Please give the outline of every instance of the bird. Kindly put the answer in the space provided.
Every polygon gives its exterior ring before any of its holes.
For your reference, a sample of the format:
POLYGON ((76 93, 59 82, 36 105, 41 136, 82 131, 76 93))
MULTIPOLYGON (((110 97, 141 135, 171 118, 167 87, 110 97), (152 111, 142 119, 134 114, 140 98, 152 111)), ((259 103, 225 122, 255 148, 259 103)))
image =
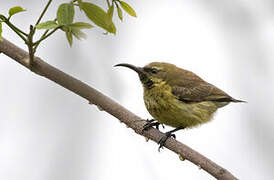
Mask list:
POLYGON ((120 66, 129 68, 137 73, 143 86, 143 97, 146 108, 153 118, 152 120, 147 120, 147 122, 144 126, 142 132, 154 126, 158 129, 159 125, 162 124, 170 126, 176 129, 166 132, 163 137, 159 141, 159 150, 164 146, 167 139, 171 137, 176 138, 174 132, 183 129, 195 127, 210 121, 217 109, 225 106, 232 102, 236 103, 245 101, 232 98, 232 97, 222 90, 207 82, 191 71, 183 69, 172 64, 164 62, 153 62, 143 67, 140 67, 125 63, 116 64, 115 67, 120 66))

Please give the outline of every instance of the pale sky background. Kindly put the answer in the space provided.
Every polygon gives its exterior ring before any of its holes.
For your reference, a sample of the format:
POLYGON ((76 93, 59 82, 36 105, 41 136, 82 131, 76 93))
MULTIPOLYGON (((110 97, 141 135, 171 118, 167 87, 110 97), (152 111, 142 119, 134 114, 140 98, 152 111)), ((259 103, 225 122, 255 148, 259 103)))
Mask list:
MULTIPOLYGON (((274 175, 274 134, 273 107, 274 75, 273 71, 274 19, 274 4, 272 0, 208 0, 172 0, 144 0, 134 1, 128 1, 137 12, 138 18, 134 19, 125 14, 124 22, 120 23, 117 17, 115 20, 118 31, 116 36, 111 35, 103 36, 104 31, 98 28, 87 30, 88 36, 87 40, 75 41, 71 49, 68 44, 63 33, 58 32, 40 46, 37 55, 52 65, 94 87, 118 102, 139 116, 146 119, 151 117, 144 107, 141 84, 136 74, 125 68, 114 68, 113 65, 123 62, 143 66, 153 61, 165 61, 194 72, 207 81, 222 89, 235 98, 248 101, 248 104, 231 104, 219 110, 216 114, 213 121, 197 128, 176 133, 177 139, 199 152, 228 170, 238 178, 254 180, 260 179, 271 180, 274 175)), ((34 74, 19 64, 0 53, 0 179, 11 180, 96 180, 117 179, 148 180, 155 179, 160 180, 175 179, 210 180, 214 178, 188 161, 181 162, 177 155, 164 148, 160 153, 157 151, 158 145, 150 141, 146 142, 144 138, 136 134, 107 113, 99 111, 96 107, 67 90, 48 80, 34 74)), ((25 7, 27 12, 14 16, 12 20, 27 31, 29 23, 34 23, 47 1, 28 0, 0 1, 0 14, 7 14, 9 8, 18 5, 25 7)), ((4 37, 26 50, 23 43, 4 25, 4 37)), ((64 1, 54 1, 45 18, 54 18, 57 5, 64 1)), ((90 1, 102 5, 106 7, 104 1, 90 1)), ((77 19, 85 20, 78 11, 77 19)))

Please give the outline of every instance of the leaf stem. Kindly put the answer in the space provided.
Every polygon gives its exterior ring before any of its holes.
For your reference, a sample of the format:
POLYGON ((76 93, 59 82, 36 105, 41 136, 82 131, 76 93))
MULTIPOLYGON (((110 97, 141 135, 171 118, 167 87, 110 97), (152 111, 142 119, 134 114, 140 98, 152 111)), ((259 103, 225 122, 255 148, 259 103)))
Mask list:
POLYGON ((2 19, 2 21, 6 23, 20 38, 25 42, 27 41, 26 36, 27 38, 28 34, 24 32, 11 23, 5 16, 1 15, 0 14, 0 19, 2 19))
POLYGON ((49 6, 52 1, 53 0, 49 0, 47 4, 43 10, 37 21, 35 25, 38 25, 40 22, 42 18, 47 10, 49 6))
POLYGON ((57 30, 61 27, 58 27, 54 29, 50 32, 48 33, 47 34, 48 30, 43 34, 39 40, 33 43, 34 46, 38 46, 40 43, 42 41, 47 38, 51 35, 57 30))
POLYGON ((40 39, 43 37, 45 37, 49 31, 50 30, 46 30, 43 34, 40 39))
POLYGON ((107 2, 108 7, 109 9, 111 5, 110 4, 109 0, 106 0, 107 2))

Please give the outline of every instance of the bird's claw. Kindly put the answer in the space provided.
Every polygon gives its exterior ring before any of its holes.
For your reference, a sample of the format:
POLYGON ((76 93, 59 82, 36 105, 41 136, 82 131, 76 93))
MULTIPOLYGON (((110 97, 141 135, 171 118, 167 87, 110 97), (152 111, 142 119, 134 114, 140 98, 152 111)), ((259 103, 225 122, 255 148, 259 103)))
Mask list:
POLYGON ((147 123, 151 123, 156 120, 154 119, 147 119, 146 121, 147 123))
POLYGON ((171 134, 170 137, 174 137, 172 138, 176 139, 176 135, 175 134, 171 134))
POLYGON ((169 137, 173 137, 175 140, 176 138, 175 134, 173 134, 170 132, 166 132, 164 136, 160 139, 158 143, 159 145, 158 151, 160 152, 160 149, 164 147, 162 146, 164 146, 166 141, 169 137))
POLYGON ((147 120, 147 123, 143 126, 142 133, 143 135, 143 132, 154 126, 157 128, 155 129, 159 129, 159 127, 160 123, 158 122, 152 122, 156 120, 153 119, 151 120, 147 120))

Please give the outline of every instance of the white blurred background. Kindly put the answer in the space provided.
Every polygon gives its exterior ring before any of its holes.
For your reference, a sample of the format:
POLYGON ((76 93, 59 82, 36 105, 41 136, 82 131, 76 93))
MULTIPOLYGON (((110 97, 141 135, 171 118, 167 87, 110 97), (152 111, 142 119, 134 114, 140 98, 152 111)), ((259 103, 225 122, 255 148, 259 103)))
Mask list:
MULTIPOLYGON (((118 31, 116 36, 110 35, 105 36, 100 28, 88 29, 88 40, 75 41, 71 49, 68 44, 63 33, 59 32, 42 44, 37 53, 44 60, 67 73, 89 84, 115 100, 142 118, 151 118, 144 106, 142 95, 142 87, 136 74, 125 68, 114 68, 113 65, 123 62, 141 66, 153 61, 165 61, 194 72, 207 81, 222 89, 235 98, 246 100, 248 104, 231 104, 219 110, 213 121, 200 127, 176 133, 178 139, 227 169, 238 178, 254 180, 260 179, 267 180, 273 179, 274 171, 274 132, 273 109, 274 91, 273 54, 274 36, 274 2, 270 0, 256 0, 252 1, 240 0, 192 0, 167 0, 133 1, 126 1, 133 6, 137 13, 137 20, 125 14, 124 22, 120 23, 117 17, 115 20, 118 31)), ((96 107, 69 91, 46 79, 36 75, 1 53, 0 71, 0 179, 11 180, 91 180, 120 179, 145 180, 190 179, 197 180, 214 179, 209 174, 187 161, 180 161, 177 155, 165 149, 158 153, 156 144, 137 135, 107 113, 99 111, 96 107)), ((24 0, 20 1, 0 1, 0 14, 7 14, 9 8, 18 5, 25 7, 28 11, 14 16, 12 20, 27 31, 30 23, 34 23, 47 1, 24 0)), ((5 26, 3 36, 26 50, 24 44, 5 26)), ((65 1, 54 1, 45 17, 53 20, 58 4, 65 1)), ((98 5, 106 6, 105 1, 96 1, 98 5)), ((78 12, 77 18, 83 20, 78 12)))

